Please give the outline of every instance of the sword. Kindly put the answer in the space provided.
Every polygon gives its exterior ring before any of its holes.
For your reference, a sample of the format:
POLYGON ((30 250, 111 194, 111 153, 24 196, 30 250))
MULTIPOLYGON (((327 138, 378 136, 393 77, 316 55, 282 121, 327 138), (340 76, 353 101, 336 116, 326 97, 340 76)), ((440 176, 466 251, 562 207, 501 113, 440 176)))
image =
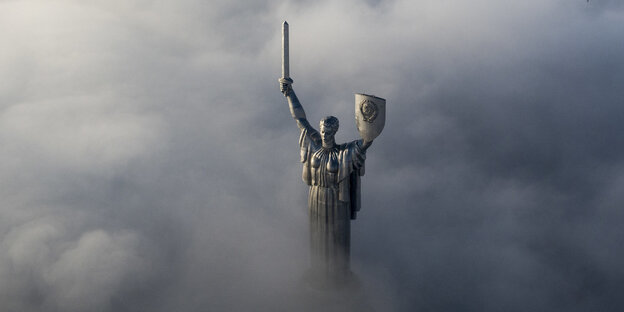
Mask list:
POLYGON ((289 76, 289 24, 284 20, 282 27, 282 77, 278 80, 282 85, 282 91, 286 95, 289 93, 290 87, 293 81, 289 76))
POLYGON ((282 78, 285 80, 289 79, 289 25, 286 20, 285 22, 284 20, 282 27, 282 78))

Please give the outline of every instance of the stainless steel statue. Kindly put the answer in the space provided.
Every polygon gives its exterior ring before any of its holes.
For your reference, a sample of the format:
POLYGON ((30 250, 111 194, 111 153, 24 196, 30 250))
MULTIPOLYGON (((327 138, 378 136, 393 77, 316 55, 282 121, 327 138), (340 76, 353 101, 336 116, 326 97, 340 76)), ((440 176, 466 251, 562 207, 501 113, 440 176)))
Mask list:
POLYGON ((360 207, 360 178, 363 174, 367 150, 383 128, 385 121, 385 100, 380 98, 363 94, 356 94, 356 123, 362 139, 338 145, 333 138, 340 124, 336 117, 328 116, 320 120, 319 131, 313 128, 307 120, 305 112, 292 87, 293 80, 289 77, 288 25, 284 21, 283 30, 282 78, 279 79, 281 91, 287 98, 291 114, 301 131, 299 142, 300 150, 300 158, 303 165, 302 180, 309 185, 309 197, 308 201, 310 230, 311 274, 322 281, 341 282, 349 279, 351 272, 349 268, 350 244, 350 220, 355 219, 360 207))

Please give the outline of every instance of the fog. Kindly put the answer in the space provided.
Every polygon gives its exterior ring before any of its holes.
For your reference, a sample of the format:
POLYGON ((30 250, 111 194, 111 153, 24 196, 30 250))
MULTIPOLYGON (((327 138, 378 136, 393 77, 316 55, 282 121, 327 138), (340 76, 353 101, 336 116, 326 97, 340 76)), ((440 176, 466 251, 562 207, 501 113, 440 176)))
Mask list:
POLYGON ((351 298, 376 311, 622 311, 624 240, 624 105, 624 3, 604 0, 450 1, 190 1, 0 1, 0 246, 0 311, 275 311, 348 309, 325 296, 305 296, 300 281, 307 264, 307 186, 301 180, 297 128, 279 91, 281 22, 290 23, 290 69, 294 88, 313 126, 326 114, 340 118, 339 143, 359 138, 353 119, 354 92, 373 94, 387 99, 386 127, 367 153, 366 175, 362 179, 362 209, 352 226, 352 268, 361 281, 363 297, 351 298))

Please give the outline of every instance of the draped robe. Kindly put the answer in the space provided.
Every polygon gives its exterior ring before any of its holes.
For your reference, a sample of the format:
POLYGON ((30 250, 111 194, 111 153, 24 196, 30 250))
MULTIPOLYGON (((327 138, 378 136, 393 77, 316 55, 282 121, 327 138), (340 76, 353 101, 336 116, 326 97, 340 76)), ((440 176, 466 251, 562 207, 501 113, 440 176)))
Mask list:
POLYGON ((302 177, 304 182, 310 186, 308 203, 310 224, 310 241, 311 263, 313 271, 330 278, 341 278, 349 274, 350 236, 350 220, 355 219, 360 207, 360 178, 364 173, 365 150, 361 148, 362 140, 358 140, 328 148, 323 147, 319 133, 311 127, 302 129, 300 138, 301 160, 303 167, 302 177))

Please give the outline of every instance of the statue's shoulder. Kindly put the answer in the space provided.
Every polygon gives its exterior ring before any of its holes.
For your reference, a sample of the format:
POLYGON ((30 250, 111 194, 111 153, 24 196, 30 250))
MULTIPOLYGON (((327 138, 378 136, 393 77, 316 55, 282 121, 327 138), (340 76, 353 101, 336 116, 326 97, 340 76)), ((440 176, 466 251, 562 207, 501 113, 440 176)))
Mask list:
POLYGON ((309 145, 316 146, 320 146, 322 142, 322 140, 320 134, 314 128, 310 127, 305 127, 301 129, 300 142, 299 142, 302 147, 305 146, 309 145))
POLYGON ((358 140, 354 140, 349 142, 344 143, 339 145, 339 148, 341 151, 353 149, 361 145, 363 140, 359 139, 358 140))
POLYGON ((311 140, 314 145, 319 146, 322 144, 322 139, 320 135, 317 131, 313 129, 314 130, 310 132, 310 136, 309 134, 311 140))

